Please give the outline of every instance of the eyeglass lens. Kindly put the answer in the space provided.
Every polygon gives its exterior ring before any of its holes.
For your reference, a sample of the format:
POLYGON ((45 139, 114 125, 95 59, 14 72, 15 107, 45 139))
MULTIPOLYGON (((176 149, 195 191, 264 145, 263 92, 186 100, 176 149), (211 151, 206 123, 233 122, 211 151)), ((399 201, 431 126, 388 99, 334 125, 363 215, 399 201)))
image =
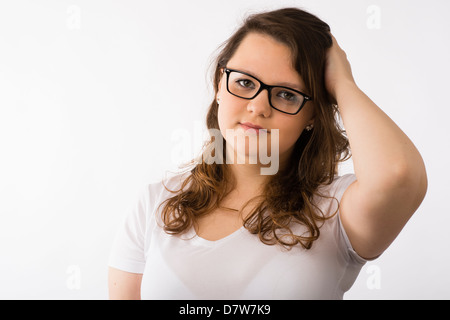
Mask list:
MULTIPOLYGON (((254 97, 260 88, 260 82, 256 79, 248 75, 235 71, 230 71, 228 79, 228 88, 231 93, 243 98, 250 99, 254 98, 254 97)), ((301 94, 283 87, 273 87, 270 96, 272 106, 281 111, 289 113, 296 113, 303 103, 304 98, 301 94)))

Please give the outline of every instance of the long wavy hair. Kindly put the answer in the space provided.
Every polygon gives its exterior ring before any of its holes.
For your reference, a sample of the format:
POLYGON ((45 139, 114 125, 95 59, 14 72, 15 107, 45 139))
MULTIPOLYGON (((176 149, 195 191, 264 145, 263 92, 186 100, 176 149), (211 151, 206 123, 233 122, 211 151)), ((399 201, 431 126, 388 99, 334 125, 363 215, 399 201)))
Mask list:
MULTIPOLYGON (((218 106, 215 96, 219 89, 219 81, 222 75, 220 69, 225 67, 246 35, 252 32, 268 35, 289 47, 292 53, 292 62, 295 69, 304 81, 307 91, 313 98, 315 119, 312 131, 304 130, 296 142, 289 162, 275 174, 269 177, 260 195, 249 200, 243 207, 256 200, 256 204, 244 220, 244 227, 252 233, 257 235, 262 242, 268 245, 279 244, 289 249, 298 244, 308 250, 320 234, 320 228, 324 221, 335 214, 324 214, 313 201, 313 196, 325 196, 319 194, 319 186, 330 184, 337 173, 338 163, 351 157, 348 140, 340 123, 338 108, 325 89, 324 77, 326 53, 332 44, 330 27, 316 16, 297 8, 284 8, 276 10, 249 15, 233 35, 219 47, 219 53, 213 63, 212 80, 215 94, 207 112, 206 125, 208 129, 219 129, 218 118, 218 106), (302 224, 308 231, 295 234, 291 228, 296 224, 302 224)), ((161 214, 165 232, 175 235, 184 233, 194 226, 198 218, 220 207, 221 202, 235 186, 230 174, 230 169, 226 163, 208 163, 194 159, 185 165, 190 172, 178 190, 170 190, 164 185, 167 190, 176 194, 160 204, 163 208, 161 214)), ((201 157, 215 147, 218 142, 212 136, 203 145, 201 157)), ((226 152, 226 143, 222 136, 223 156, 226 152)))

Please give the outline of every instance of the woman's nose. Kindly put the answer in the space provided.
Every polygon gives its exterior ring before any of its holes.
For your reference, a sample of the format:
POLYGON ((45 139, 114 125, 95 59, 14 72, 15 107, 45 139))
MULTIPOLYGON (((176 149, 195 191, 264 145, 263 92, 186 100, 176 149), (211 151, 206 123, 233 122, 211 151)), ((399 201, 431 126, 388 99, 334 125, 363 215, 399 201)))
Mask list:
POLYGON ((269 102, 269 97, 267 89, 264 89, 254 98, 250 100, 247 106, 248 111, 256 113, 256 115, 262 115, 265 117, 269 117, 272 111, 272 109, 269 102))

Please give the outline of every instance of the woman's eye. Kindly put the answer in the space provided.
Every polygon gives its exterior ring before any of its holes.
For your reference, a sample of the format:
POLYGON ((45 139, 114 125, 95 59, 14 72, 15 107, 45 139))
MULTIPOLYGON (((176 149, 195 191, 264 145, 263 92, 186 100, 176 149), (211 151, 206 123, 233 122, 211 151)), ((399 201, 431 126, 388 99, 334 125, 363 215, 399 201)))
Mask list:
POLYGON ((243 79, 244 80, 239 80, 237 81, 239 85, 245 88, 250 88, 254 87, 253 82, 249 80, 243 79))
POLYGON ((279 96, 284 99, 287 100, 293 100, 295 97, 292 93, 284 91, 283 91, 278 94, 278 96, 279 96))

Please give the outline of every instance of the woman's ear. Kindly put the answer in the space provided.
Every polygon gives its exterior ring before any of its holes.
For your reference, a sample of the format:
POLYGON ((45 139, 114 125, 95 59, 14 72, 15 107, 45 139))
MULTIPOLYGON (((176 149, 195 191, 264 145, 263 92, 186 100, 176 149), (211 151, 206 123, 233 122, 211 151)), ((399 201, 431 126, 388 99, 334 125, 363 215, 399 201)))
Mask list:
POLYGON ((216 93, 216 101, 218 105, 220 101, 221 82, 221 80, 220 80, 218 85, 218 89, 216 93))
POLYGON ((315 117, 315 109, 313 105, 311 112, 311 114, 310 118, 306 124, 306 125, 305 129, 309 131, 310 130, 314 127, 315 117))
POLYGON ((216 94, 216 101, 218 105, 220 101, 220 94, 222 82, 224 70, 224 68, 221 68, 220 70, 222 74, 218 83, 218 86, 216 94))

